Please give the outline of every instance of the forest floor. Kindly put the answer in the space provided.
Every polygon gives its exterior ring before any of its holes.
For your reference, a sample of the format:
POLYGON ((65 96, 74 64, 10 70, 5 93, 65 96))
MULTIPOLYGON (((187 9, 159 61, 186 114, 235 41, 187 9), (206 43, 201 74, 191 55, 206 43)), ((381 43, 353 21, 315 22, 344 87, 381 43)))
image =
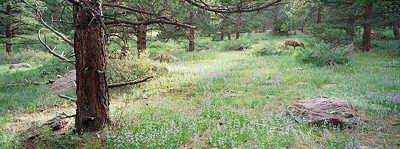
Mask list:
MULTIPOLYGON (((400 59, 371 53, 358 53, 351 55, 351 64, 328 67, 318 67, 307 64, 298 63, 293 55, 269 56, 251 56, 242 51, 233 51, 215 50, 211 47, 207 51, 191 53, 174 53, 181 61, 174 63, 167 64, 168 74, 135 88, 130 87, 111 90, 112 99, 111 104, 111 111, 112 125, 101 133, 100 138, 94 141, 73 135, 42 142, 46 146, 54 148, 67 147, 96 148, 105 145, 109 148, 400 148, 400 134, 400 104, 388 101, 387 96, 400 96, 400 59), (349 101, 355 110, 357 118, 357 124, 352 128, 342 129, 329 126, 321 126, 299 123, 290 118, 285 108, 299 100, 317 96, 333 97, 349 101)), ((9 148, 15 145, 19 133, 33 125, 37 125, 53 117, 59 112, 74 113, 75 104, 58 99, 47 91, 48 86, 30 86, 0 87, 0 148, 9 148)), ((0 82, 10 82, 25 73, 35 73, 40 66, 16 71, 2 71, 9 65, 0 65, 0 82)), ((270 43, 279 44, 288 37, 261 39, 260 44, 270 43)), ((216 44, 214 48, 218 49, 220 45, 216 44)), ((296 36, 291 38, 299 38, 303 38, 296 36)))

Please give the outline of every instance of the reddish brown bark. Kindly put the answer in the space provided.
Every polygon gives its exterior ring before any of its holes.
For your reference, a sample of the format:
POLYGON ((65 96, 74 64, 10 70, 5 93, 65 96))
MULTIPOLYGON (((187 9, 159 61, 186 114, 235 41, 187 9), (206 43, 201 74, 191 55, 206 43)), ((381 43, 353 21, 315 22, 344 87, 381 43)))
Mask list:
POLYGON ((231 33, 228 32, 227 34, 228 40, 231 40, 231 33))
POLYGON ((189 45, 189 51, 194 51, 195 49, 195 33, 194 29, 190 29, 189 45))
POLYGON ((319 6, 317 12, 317 24, 320 24, 322 22, 322 18, 321 14, 322 10, 322 6, 319 6))
POLYGON ((237 18, 236 29, 236 39, 237 41, 240 37, 240 33, 241 19, 241 14, 239 14, 237 18))
POLYGON ((393 31, 395 38, 396 39, 400 39, 399 29, 397 28, 399 28, 399 24, 395 23, 394 25, 393 23, 393 31))
POLYGON ((278 16, 276 15, 274 15, 274 21, 272 31, 273 34, 276 34, 278 29, 277 30, 278 16))
MULTIPOLYGON (((146 49, 146 45, 147 29, 147 25, 140 25, 138 26, 137 37, 137 54, 138 58, 140 57, 140 53, 142 52, 146 49)), ((144 21, 144 17, 141 15, 140 15, 136 18, 138 18, 138 21, 144 21)))
POLYGON ((74 39, 74 48, 76 60, 76 68, 77 72, 76 77, 77 91, 76 89, 77 99, 76 121, 75 123, 77 132, 96 131, 102 129, 106 125, 110 123, 109 114, 109 97, 108 88, 106 80, 105 42, 104 37, 104 29, 102 28, 101 21, 98 15, 102 16, 102 0, 86 0, 90 6, 89 7, 100 14, 93 16, 89 10, 76 5, 74 7, 74 22, 76 25, 74 39))
POLYGON ((363 17, 364 17, 363 30, 364 28, 362 39, 362 49, 360 49, 364 52, 368 52, 370 50, 371 46, 371 27, 368 22, 367 22, 370 17, 371 13, 372 5, 372 3, 370 3, 365 7, 365 11, 363 17))
MULTIPOLYGON (((6 24, 6 30, 5 32, 7 41, 5 43, 6 51, 8 55, 11 54, 12 48, 12 43, 10 42, 13 37, 13 32, 12 23, 10 22, 6 24)), ((7 12, 11 13, 12 6, 11 5, 7 5, 7 12)))
MULTIPOLYGON (((189 30, 190 34, 189 35, 189 47, 188 51, 195 51, 195 30, 191 28, 189 30)), ((195 12, 191 12, 190 15, 191 25, 195 24, 194 23, 193 21, 194 13, 195 12)))
POLYGON ((356 36, 355 35, 355 25, 354 27, 355 21, 355 17, 356 16, 353 15, 349 16, 347 23, 348 25, 346 29, 346 34, 352 37, 356 36))

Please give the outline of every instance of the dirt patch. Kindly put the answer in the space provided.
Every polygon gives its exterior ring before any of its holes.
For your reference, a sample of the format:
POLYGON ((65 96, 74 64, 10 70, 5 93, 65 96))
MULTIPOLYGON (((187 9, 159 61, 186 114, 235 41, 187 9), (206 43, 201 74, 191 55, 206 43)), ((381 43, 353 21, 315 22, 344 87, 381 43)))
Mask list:
POLYGON ((57 111, 64 111, 68 109, 74 109, 76 108, 75 104, 72 104, 68 105, 54 105, 46 108, 37 112, 27 113, 9 113, 16 120, 5 124, 6 128, 11 131, 19 129, 29 127, 30 124, 38 121, 42 121, 46 120, 49 116, 56 116, 57 111), (55 109, 59 109, 56 111, 51 111, 55 109))

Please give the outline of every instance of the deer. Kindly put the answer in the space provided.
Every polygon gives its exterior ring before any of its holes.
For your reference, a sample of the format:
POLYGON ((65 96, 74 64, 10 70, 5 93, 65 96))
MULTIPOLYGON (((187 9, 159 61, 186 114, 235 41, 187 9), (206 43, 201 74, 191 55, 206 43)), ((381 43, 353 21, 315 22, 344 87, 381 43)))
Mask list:
POLYGON ((299 43, 295 41, 291 40, 287 40, 283 43, 285 44, 285 49, 289 44, 289 46, 293 46, 294 48, 294 49, 299 46, 303 48, 304 48, 304 44, 303 43, 299 43))

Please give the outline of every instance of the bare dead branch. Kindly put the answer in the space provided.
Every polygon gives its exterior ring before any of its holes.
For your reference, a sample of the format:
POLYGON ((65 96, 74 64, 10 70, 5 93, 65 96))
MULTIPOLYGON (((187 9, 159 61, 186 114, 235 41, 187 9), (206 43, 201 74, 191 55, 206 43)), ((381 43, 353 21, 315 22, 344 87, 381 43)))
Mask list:
POLYGON ((74 45, 72 41, 70 40, 65 36, 61 33, 56 30, 45 22, 43 18, 39 8, 35 0, 34 2, 34 6, 33 6, 29 4, 24 0, 22 0, 24 3, 35 11, 38 18, 39 22, 47 28, 54 33, 59 37, 66 42, 71 46, 73 47, 74 45))
POLYGON ((133 8, 121 5, 109 3, 103 3, 102 2, 103 6, 110 7, 114 7, 119 8, 130 11, 138 13, 150 15, 156 16, 158 15, 147 11, 146 11, 133 8))
POLYGON ((113 88, 125 86, 130 85, 134 85, 145 82, 153 78, 153 76, 149 76, 151 77, 148 77, 142 80, 129 82, 117 83, 112 84, 108 85, 108 88, 113 88))
POLYGON ((136 22, 128 20, 115 19, 112 21, 105 22, 106 25, 117 24, 123 24, 136 25, 134 26, 141 25, 159 24, 167 24, 179 26, 187 28, 191 28, 195 29, 197 27, 192 25, 191 25, 178 22, 178 21, 165 20, 159 19, 149 20, 138 22, 136 22))
POLYGON ((71 64, 75 65, 75 62, 66 58, 63 56, 59 55, 53 51, 55 48, 52 50, 47 44, 43 42, 41 38, 40 33, 41 30, 39 30, 38 33, 38 39, 43 46, 53 55, 65 62, 67 62, 71 64))
POLYGON ((78 101, 77 100, 77 99, 63 95, 61 95, 61 94, 57 96, 60 98, 74 102, 78 101))

